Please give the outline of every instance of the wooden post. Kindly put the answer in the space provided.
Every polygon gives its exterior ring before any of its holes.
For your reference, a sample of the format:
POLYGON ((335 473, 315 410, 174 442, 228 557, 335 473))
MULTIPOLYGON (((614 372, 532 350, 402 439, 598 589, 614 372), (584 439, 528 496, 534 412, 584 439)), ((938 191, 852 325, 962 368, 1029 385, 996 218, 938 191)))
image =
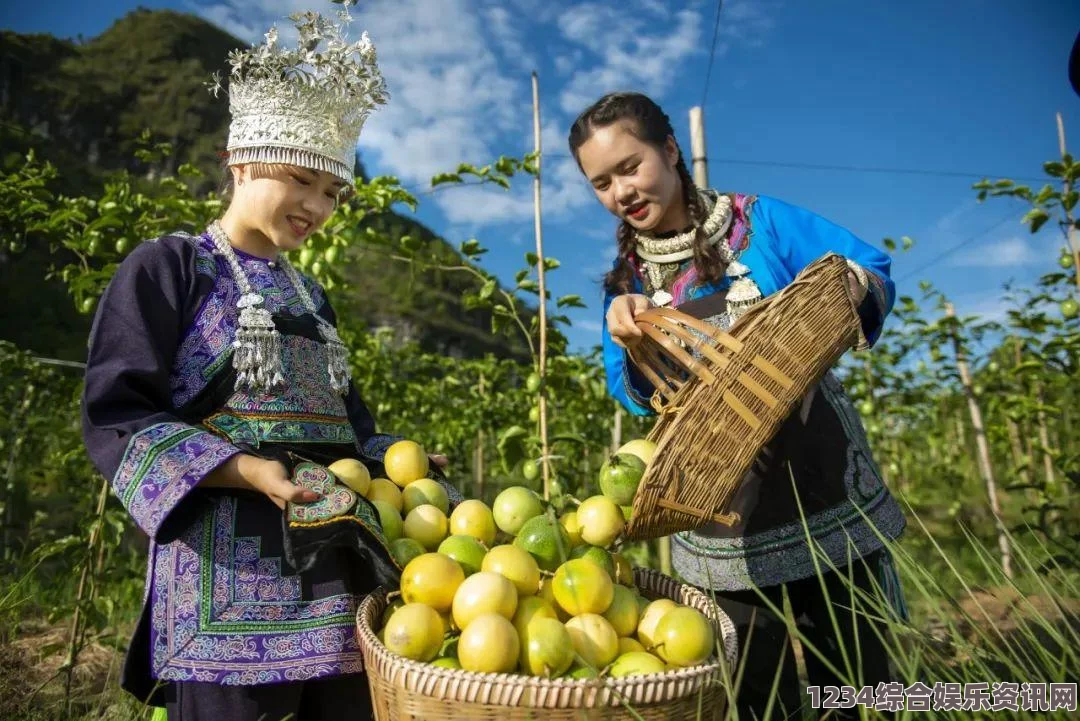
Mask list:
POLYGON ((617 402, 614 403, 615 407, 613 425, 611 435, 611 454, 614 454, 622 444, 622 424, 624 413, 622 406, 617 402))
POLYGON ((1051 488, 1055 485, 1056 481, 1053 459, 1050 453, 1051 449, 1044 407, 1044 395, 1041 383, 1036 383, 1036 390, 1038 434, 1042 457, 1044 474, 1047 487, 1051 488))
POLYGON ((65 692, 63 708, 65 712, 70 712, 70 701, 73 673, 81 647, 84 597, 88 589, 93 587, 93 580, 91 573, 93 566, 93 554, 96 544, 100 541, 110 483, 103 477, 97 504, 96 513, 97 524, 91 531, 77 589, 76 603, 72 619, 67 657, 60 669, 65 672, 65 692))
MULTIPOLYGON (((1077 236, 1072 211, 1068 208, 1063 209, 1067 223, 1067 236, 1069 245, 1074 261, 1072 270, 1078 294, 1080 291, 1080 241, 1077 236)), ((1063 158, 1067 154, 1062 114, 1058 111, 1056 118, 1060 153, 1063 158)), ((1067 195, 1072 189, 1072 184, 1067 178, 1063 180, 1064 188, 1064 194, 1067 195)))
POLYGON ((544 500, 550 500, 551 473, 549 454, 546 389, 544 382, 546 377, 547 333, 545 266, 543 247, 541 215, 541 175, 542 151, 538 83, 538 75, 534 70, 531 75, 532 83, 534 147, 536 157, 536 174, 534 178, 534 223, 539 293, 539 346, 538 373, 541 379, 541 386, 539 394, 539 404, 543 486, 544 500))
POLYGON ((692 171, 695 184, 700 188, 708 188, 708 174, 703 115, 703 107, 695 106, 690 109, 689 114, 691 141, 692 171))
MULTIPOLYGON (((477 433, 474 450, 473 466, 474 484, 474 493, 476 498, 484 501, 485 445, 485 434, 482 428, 478 428, 477 433)), ((486 396, 485 387, 485 378, 482 372, 479 377, 478 388, 479 395, 483 398, 486 396)))
MULTIPOLYGON (((995 522, 998 528, 998 544, 1001 555, 1003 571, 1008 578, 1012 579, 1011 553, 1001 515, 995 480, 982 416, 974 390, 964 347, 956 330, 951 333, 957 366, 966 398, 975 436, 979 468, 986 488, 995 522)), ((952 303, 945 303, 946 317, 955 318, 955 312, 952 303)))

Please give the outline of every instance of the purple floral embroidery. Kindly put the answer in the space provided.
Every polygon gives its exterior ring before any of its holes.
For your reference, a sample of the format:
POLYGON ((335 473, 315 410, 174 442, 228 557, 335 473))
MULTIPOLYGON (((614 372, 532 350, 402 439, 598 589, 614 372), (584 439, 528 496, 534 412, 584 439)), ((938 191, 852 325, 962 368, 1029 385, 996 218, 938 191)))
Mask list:
MULTIPOLYGON (((236 305, 241 293, 232 278, 224 258, 214 254, 212 242, 206 235, 189 238, 197 253, 197 268, 202 272, 214 274, 214 290, 206 299, 181 342, 170 378, 174 406, 180 407, 198 394, 230 352, 238 320, 236 305)), ((300 315, 306 312, 282 268, 271 268, 265 260, 237 251, 241 266, 255 290, 263 295, 268 309, 274 313, 286 311, 294 315, 300 315)), ((311 296, 316 308, 321 308, 325 301, 322 289, 308 277, 301 277, 311 296)))
POLYGON ((259 540, 235 535, 236 499, 221 498, 216 506, 173 543, 152 548, 151 654, 153 676, 165 680, 197 680, 225 684, 267 683, 362 671, 362 660, 352 624, 359 599, 348 594, 301 602, 299 577, 282 575, 280 559, 259 557, 259 540), (213 549, 213 557, 205 557, 200 549, 213 549), (248 596, 242 585, 254 589, 255 596, 248 596))
POLYGON ((204 477, 238 452, 235 446, 207 432, 183 423, 171 422, 152 425, 134 435, 129 442, 124 456, 113 480, 114 491, 142 530, 152 537, 156 534, 163 520, 175 507, 204 477))

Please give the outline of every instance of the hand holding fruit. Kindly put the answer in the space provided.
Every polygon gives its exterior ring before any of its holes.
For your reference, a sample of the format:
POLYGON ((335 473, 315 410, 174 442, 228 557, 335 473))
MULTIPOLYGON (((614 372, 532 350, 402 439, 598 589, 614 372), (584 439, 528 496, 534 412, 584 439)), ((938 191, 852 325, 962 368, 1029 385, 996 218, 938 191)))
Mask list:
POLYGON ((621 347, 628 348, 637 344, 643 338, 643 333, 637 326, 634 319, 637 315, 655 306, 647 296, 639 294, 626 294, 615 297, 607 310, 606 319, 607 327, 615 343, 621 347))

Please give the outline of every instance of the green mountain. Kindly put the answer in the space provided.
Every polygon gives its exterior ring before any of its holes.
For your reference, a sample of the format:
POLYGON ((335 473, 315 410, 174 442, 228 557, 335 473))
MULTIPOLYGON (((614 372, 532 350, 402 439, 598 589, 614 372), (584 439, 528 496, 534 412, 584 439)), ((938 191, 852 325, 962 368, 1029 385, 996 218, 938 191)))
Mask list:
MULTIPOLYGON (((203 171, 203 191, 217 185, 222 174, 219 152, 224 149, 229 119, 225 93, 215 99, 205 85, 216 70, 226 75, 228 52, 244 43, 195 15, 139 9, 120 19, 100 35, 82 44, 48 36, 0 31, 0 136, 6 168, 31 149, 60 169, 59 192, 69 195, 94 193, 111 173, 123 169, 141 178, 173 173, 181 164, 189 163, 203 171), (148 128, 154 141, 171 143, 172 154, 150 166, 136 158, 138 139, 148 128)), ((477 286, 474 279, 463 273, 420 272, 378 254, 355 249, 347 255, 348 294, 343 305, 351 320, 372 328, 390 326, 400 340, 416 340, 424 349, 465 357, 489 354, 524 357, 524 343, 491 338, 489 312, 463 310, 461 294, 477 286)), ((32 248, 17 256, 0 255, 0 299, 3 336, 39 353, 75 359, 82 357, 89 320, 75 314, 61 284, 43 280, 47 252, 32 248), (32 309, 48 307, 49 332, 43 332, 32 309)), ((408 217, 393 212, 365 221, 397 236, 411 234, 443 257, 457 259, 456 251, 429 229, 408 217)))

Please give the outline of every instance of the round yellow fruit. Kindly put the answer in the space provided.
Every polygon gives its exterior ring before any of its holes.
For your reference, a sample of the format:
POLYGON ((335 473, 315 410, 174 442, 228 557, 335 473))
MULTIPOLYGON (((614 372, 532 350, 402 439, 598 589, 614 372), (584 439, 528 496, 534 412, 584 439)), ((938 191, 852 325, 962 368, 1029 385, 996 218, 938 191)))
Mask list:
POLYGON ((634 651, 620 654, 613 664, 609 672, 610 676, 618 678, 628 676, 662 673, 667 670, 663 661, 652 654, 642 651, 634 651))
POLYGON ((422 603, 428 605, 437 612, 444 613, 451 609, 455 593, 465 579, 464 573, 460 565, 452 559, 444 555, 436 553, 425 553, 409 562, 402 572, 401 579, 401 592, 406 603, 422 603))
POLYGON ((404 606, 405 602, 402 598, 397 597, 387 605, 380 617, 381 626, 384 627, 389 619, 393 614, 397 610, 404 606))
POLYGON ((400 513, 403 507, 403 502, 400 489, 388 479, 380 478, 376 478, 371 481, 368 491, 365 497, 370 501, 383 501, 393 507, 400 513))
POLYGON ((429 470, 429 460, 427 454, 421 446, 413 441, 405 440, 394 443, 388 448, 383 459, 383 463, 387 477, 400 487, 404 488, 410 483, 426 476, 429 470))
POLYGON ((440 543, 437 552, 448 556, 458 562, 461 566, 467 577, 481 570, 483 558, 486 554, 486 550, 480 542, 469 536, 461 536, 451 535, 440 543))
POLYGON ((361 495, 366 496, 370 486, 371 478, 368 468, 358 459, 346 458, 335 461, 327 468, 339 480, 351 489, 361 495))
POLYGON ((619 637, 618 652, 620 656, 627 653, 634 652, 644 652, 645 648, 636 639, 629 637, 619 637))
POLYGON ((403 568, 407 566, 409 562, 425 553, 426 549, 418 542, 412 539, 406 538, 398 538, 389 543, 388 547, 392 558, 399 567, 403 568))
POLYGON ((569 669, 574 659, 574 646, 569 632, 565 626, 556 619, 541 617, 533 620, 526 628, 525 634, 520 636, 521 655, 520 662, 521 669, 532 675, 550 678, 560 675, 569 669))
POLYGON ((526 521, 543 513, 543 506, 539 496, 531 490, 522 486, 512 486, 500 492, 495 499, 492 509, 495 522, 499 529, 511 535, 516 535, 526 521))
POLYGON ((488 547, 494 543, 496 528, 492 511, 482 501, 471 499, 462 502, 454 509, 450 516, 450 534, 455 535, 464 535, 473 537, 488 547))
POLYGON ((545 618, 559 620, 551 602, 537 595, 521 597, 518 601, 512 622, 523 644, 528 624, 534 619, 545 618))
POLYGON ((560 606, 555 597, 553 586, 553 576, 549 576, 542 579, 538 596, 550 604, 555 611, 558 619, 563 622, 569 620, 572 616, 560 606))
POLYGON ((443 641, 444 631, 443 621, 435 610, 423 603, 408 603, 396 611, 388 620, 384 632, 385 645, 393 652, 410 659, 426 662, 432 660, 438 653, 443 641))
POLYGON ((704 615, 695 609, 687 607, 679 607, 664 614, 656 627, 654 638, 657 653, 668 664, 679 667, 697 666, 707 660, 714 650, 714 637, 713 628, 704 615))
POLYGON ((417 541, 429 551, 434 551, 447 536, 448 522, 446 517, 441 510, 430 504, 425 504, 412 509, 405 518, 403 525, 403 536, 417 541))
POLYGON ((499 673, 509 672, 516 668, 519 658, 519 641, 517 633, 509 620, 500 614, 490 613, 476 617, 462 632, 457 645, 457 657, 463 669, 476 672, 499 673))
POLYGON ((566 531, 570 539, 570 544, 572 548, 582 544, 581 528, 576 511, 569 511, 562 514, 559 519, 561 524, 566 531))
POLYGON ((565 625, 569 633, 575 651, 586 664, 598 669, 605 667, 615 659, 618 653, 618 637, 608 621, 596 614, 586 613, 570 619, 565 625))
POLYGON ((615 581, 619 584, 631 588, 635 587, 632 564, 620 553, 612 553, 611 556, 615 566, 615 581))
POLYGON ((588 498, 579 505, 577 511, 577 520, 580 525, 582 540, 586 543, 604 548, 612 544, 623 530, 625 523, 622 512, 616 504, 605 496, 598 495, 588 498))
POLYGON ((505 577, 513 583, 520 596, 534 595, 538 592, 540 584, 540 570, 536 561, 527 551, 512 545, 507 544, 494 547, 485 555, 481 566, 482 570, 497 573, 505 577))
POLYGON ((623 444, 615 453, 626 453, 634 455, 641 459, 646 466, 650 463, 655 453, 657 447, 655 443, 646 439, 636 439, 623 444))
POLYGON ((678 607, 677 602, 664 598, 653 601, 647 605, 642 613, 638 624, 637 633, 638 639, 648 651, 655 647, 655 637, 657 626, 664 615, 668 612, 678 607))
POLYGON ((402 519, 398 510, 394 508, 391 504, 381 500, 376 500, 371 502, 378 514, 383 535, 386 541, 390 543, 400 538, 402 534, 403 526, 402 519))
POLYGON ((613 599, 607 610, 601 615, 610 622, 619 637, 626 637, 636 632, 639 618, 637 602, 634 593, 624 586, 616 585, 613 588, 613 599))
POLYGON ((407 514, 416 507, 427 504, 434 506, 445 514, 449 513, 449 501, 447 492, 437 481, 423 477, 410 483, 402 490, 403 512, 407 514))
POLYGON ((573 616, 584 614, 603 614, 611 604, 614 596, 614 585, 609 574, 597 564, 587 559, 573 559, 561 565, 556 571, 552 581, 552 590, 556 601, 562 609, 573 616))
POLYGON ((518 598, 515 587, 509 580, 497 573, 481 571, 466 578, 456 591, 452 605, 453 620, 459 629, 467 629, 470 623, 478 617, 490 613, 497 613, 508 619, 512 619, 516 610, 518 598))

